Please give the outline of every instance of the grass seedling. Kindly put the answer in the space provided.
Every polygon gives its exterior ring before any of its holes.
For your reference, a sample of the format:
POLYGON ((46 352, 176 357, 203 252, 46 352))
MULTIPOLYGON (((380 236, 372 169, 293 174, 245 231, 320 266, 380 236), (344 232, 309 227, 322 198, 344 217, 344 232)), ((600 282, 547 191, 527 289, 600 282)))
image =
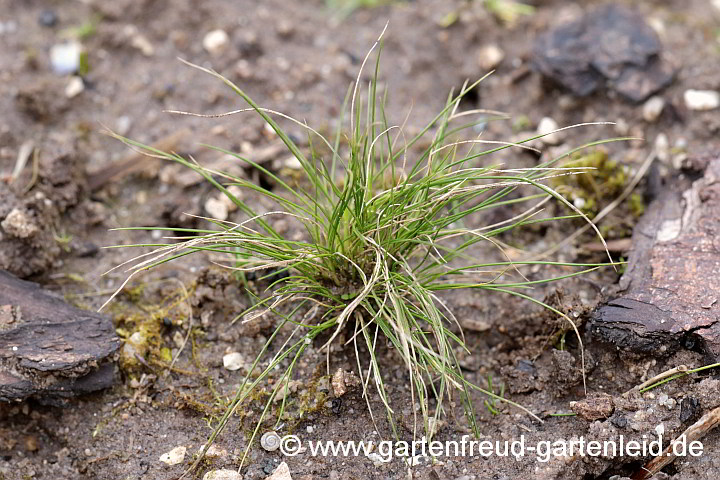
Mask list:
MULTIPOLYGON (((484 403, 489 412, 493 415, 496 415, 500 413, 497 407, 497 399, 493 397, 484 400, 484 403)), ((489 374, 487 378, 487 390, 495 394, 495 391, 492 380, 492 375, 489 374)), ((501 398, 504 398, 505 389, 505 385, 501 383, 500 392, 496 395, 501 398)))
POLYGON ((506 402, 538 418, 522 406, 465 379, 455 353, 467 349, 459 322, 443 301, 441 292, 458 289, 475 289, 512 295, 542 305, 566 320, 580 338, 571 318, 530 295, 533 287, 587 272, 608 264, 513 261, 504 251, 500 235, 522 225, 586 216, 546 184, 553 177, 576 174, 584 169, 553 167, 564 155, 533 168, 514 169, 490 162, 490 154, 521 147, 538 136, 516 143, 460 137, 489 116, 485 111, 458 112, 460 100, 480 82, 465 85, 417 135, 406 138, 403 128, 390 125, 378 89, 381 42, 379 38, 362 63, 361 72, 378 48, 373 77, 365 86, 358 78, 347 97, 349 120, 340 124, 336 137, 329 140, 307 125, 278 112, 260 107, 239 87, 212 70, 193 66, 221 80, 250 107, 228 113, 256 112, 273 129, 302 168, 304 180, 293 185, 243 155, 210 146, 266 174, 277 186, 271 191, 244 179, 209 169, 192 160, 116 136, 132 147, 191 168, 230 198, 245 217, 235 222, 206 218, 216 229, 170 229, 181 235, 166 244, 142 244, 153 250, 136 258, 125 284, 137 273, 199 251, 226 258, 225 267, 244 273, 272 270, 288 273, 271 282, 267 293, 233 321, 251 322, 261 315, 275 315, 279 320, 207 443, 208 448, 236 410, 275 379, 249 444, 256 438, 264 420, 273 412, 279 423, 289 398, 273 403, 273 399, 290 384, 297 362, 311 345, 326 350, 330 362, 329 347, 345 339, 341 347, 353 348, 363 392, 373 423, 376 419, 370 401, 372 389, 383 406, 391 429, 397 436, 394 409, 385 384, 386 369, 378 356, 389 347, 407 371, 416 430, 421 424, 429 439, 432 435, 432 424, 445 414, 451 399, 459 395, 470 427, 479 434, 471 392, 480 392, 493 402, 506 402), (324 143, 325 157, 303 151, 279 124, 287 120, 307 130, 310 141, 324 143), (277 208, 261 214, 228 190, 230 184, 253 191, 277 204, 277 208), (471 216, 520 206, 522 211, 499 222, 474 228, 464 226, 471 216), (303 225, 305 239, 287 239, 273 228, 273 220, 286 217, 303 225), (521 272, 525 266, 562 266, 563 275, 529 281, 521 272), (537 215, 550 199, 568 207, 567 215, 543 219, 537 215), (473 255, 482 242, 489 244, 501 259, 478 259, 473 255), (475 123, 466 119, 479 113, 482 119, 475 123))

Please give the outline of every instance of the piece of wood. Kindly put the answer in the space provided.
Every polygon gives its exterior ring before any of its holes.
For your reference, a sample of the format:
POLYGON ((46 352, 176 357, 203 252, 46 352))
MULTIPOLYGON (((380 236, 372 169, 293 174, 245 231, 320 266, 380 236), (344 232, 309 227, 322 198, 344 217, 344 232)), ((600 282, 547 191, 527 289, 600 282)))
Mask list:
POLYGON ((112 360, 121 343, 115 332, 110 318, 98 313, 81 310, 46 292, 37 284, 21 280, 4 271, 0 271, 0 401, 21 400, 31 396, 64 398, 111 386, 113 375, 112 360))
POLYGON ((594 314, 590 324, 593 335, 598 339, 608 341, 625 350, 662 356, 671 354, 681 347, 705 353, 715 361, 720 360, 720 150, 706 162, 701 162, 704 169, 698 179, 685 186, 678 180, 667 188, 651 205, 634 230, 628 268, 620 282, 618 296, 602 305, 594 314))
MULTIPOLYGON (((675 443, 684 444, 686 448, 693 442, 701 439, 720 424, 720 406, 705 415, 693 425, 688 428, 677 438, 668 445, 659 456, 655 457, 634 473, 631 478, 633 480, 645 480, 650 478, 657 473, 663 468, 674 461, 677 457, 676 453, 683 452, 681 447, 674 447, 675 443)), ((686 457, 688 452, 685 452, 686 457)))

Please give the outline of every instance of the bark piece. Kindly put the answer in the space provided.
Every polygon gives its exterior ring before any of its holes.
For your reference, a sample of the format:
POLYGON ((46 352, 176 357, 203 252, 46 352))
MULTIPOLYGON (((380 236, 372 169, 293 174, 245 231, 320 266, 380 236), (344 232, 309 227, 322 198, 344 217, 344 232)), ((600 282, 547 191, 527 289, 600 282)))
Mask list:
POLYGON ((628 269, 620 281, 621 296, 606 303, 594 313, 591 323, 592 332, 596 337, 611 342, 624 349, 658 355, 669 354, 680 348, 687 348, 705 353, 716 359, 720 358, 720 151, 707 164, 701 177, 684 189, 680 180, 661 194, 650 206, 633 233, 633 248, 628 269))
POLYGON ((0 270, 0 401, 21 400, 30 396, 62 398, 78 395, 110 386, 113 378, 113 366, 109 363, 120 346, 120 340, 116 337, 111 320, 107 316, 73 307, 43 290, 39 285, 18 279, 6 272, 0 270))

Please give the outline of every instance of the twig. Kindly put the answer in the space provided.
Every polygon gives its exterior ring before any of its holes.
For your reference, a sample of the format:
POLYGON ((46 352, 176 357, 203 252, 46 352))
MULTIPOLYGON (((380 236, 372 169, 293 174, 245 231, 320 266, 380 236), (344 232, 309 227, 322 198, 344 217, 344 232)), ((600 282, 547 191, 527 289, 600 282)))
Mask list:
POLYGON ((632 480, 644 480, 651 477, 667 465, 673 462, 676 457, 674 446, 679 442, 687 445, 702 438, 720 424, 720 406, 705 415, 693 425, 688 428, 678 437, 669 444, 659 456, 655 457, 634 473, 631 477, 632 480))
POLYGON ((35 149, 35 145, 33 140, 28 140, 22 144, 19 149, 16 162, 12 173, 10 179, 10 183, 14 182, 20 175, 30 157, 35 149))
POLYGON ((636 386, 626 392, 621 396, 626 397, 632 392, 642 390, 647 387, 652 385, 657 382, 674 375, 680 373, 687 373, 689 369, 686 365, 680 365, 659 374, 636 386))

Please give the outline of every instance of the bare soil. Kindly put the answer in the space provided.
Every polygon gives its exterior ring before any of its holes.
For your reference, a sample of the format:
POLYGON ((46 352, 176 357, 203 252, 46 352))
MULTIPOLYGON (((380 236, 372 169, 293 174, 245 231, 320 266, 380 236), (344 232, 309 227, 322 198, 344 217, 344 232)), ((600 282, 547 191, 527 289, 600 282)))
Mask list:
MULTIPOLYGON (((163 113, 167 108, 214 114, 244 107, 223 84, 179 62, 176 57, 213 68, 240 84, 259 104, 305 120, 321 131, 330 131, 366 51, 389 19, 380 79, 389 91, 388 114, 393 123, 402 123, 409 111, 407 131, 417 131, 442 108, 450 90, 485 74, 478 57, 482 47, 494 43, 506 53, 496 72, 483 82, 466 105, 507 112, 514 120, 488 123, 483 139, 519 138, 547 115, 561 125, 608 120, 618 124, 574 129, 544 155, 597 139, 628 135, 645 139, 607 145, 610 156, 634 172, 664 134, 670 151, 656 163, 639 189, 647 203, 677 172, 681 157, 707 150, 720 131, 719 111, 689 111, 682 100, 685 89, 720 89, 720 13, 708 0, 618 1, 637 10, 660 35, 664 59, 678 70, 674 83, 658 94, 667 102, 657 122, 644 121, 641 108, 604 89, 587 98, 575 98, 545 81, 528 66, 534 39, 553 24, 599 2, 536 1, 537 11, 510 26, 500 23, 477 1, 417 0, 355 12, 339 20, 319 0, 295 1, 146 0, 25 2, 0 0, 0 174, 9 179, 22 144, 31 140, 39 150, 35 176, 32 158, 14 184, 0 180, 0 218, 15 208, 33 212, 33 241, 0 238, 2 266, 65 296, 67 301, 87 309, 98 308, 126 278, 122 270, 101 274, 134 255, 128 249, 98 249, 109 245, 150 242, 150 232, 108 230, 128 226, 178 227, 202 224, 185 214, 203 215, 205 202, 217 192, 181 168, 147 159, 137 161, 124 145, 100 133, 104 125, 141 142, 160 145, 221 168, 237 168, 199 143, 243 151, 275 166, 287 157, 277 149, 277 140, 253 115, 201 119, 163 113), (48 53, 67 28, 94 21, 95 32, 81 40, 88 53, 89 72, 84 76, 84 91, 69 99, 65 92, 70 77, 53 74, 48 53), (201 45, 206 32, 223 28, 231 39, 220 55, 210 55, 201 45), (56 26, 41 26, 39 19, 48 8, 58 15, 56 26), (460 14, 448 28, 440 24, 452 11, 460 14)), ((79 398, 62 407, 43 404, 42 399, 0 406, 0 478, 177 479, 208 437, 226 399, 242 379, 244 369, 228 372, 221 363, 224 353, 238 350, 249 363, 272 330, 274 318, 246 324, 229 322, 248 302, 236 279, 199 256, 186 262, 167 264, 131 283, 109 309, 121 334, 143 329, 152 339, 146 363, 119 361, 114 388, 79 398), (169 467, 158 458, 178 445, 188 448, 184 463, 169 467), (175 353, 190 327, 191 339, 171 371, 163 359, 175 353)), ((505 396, 539 414, 542 423, 500 402, 494 415, 479 394, 474 399, 483 439, 512 440, 524 435, 527 441, 570 439, 652 438, 661 424, 667 437, 677 435, 702 413, 720 405, 720 384, 711 371, 679 379, 642 395, 619 396, 645 380, 676 365, 700 366, 714 360, 685 347, 651 355, 620 352, 583 332, 589 397, 605 392, 615 399, 609 418, 550 415, 571 412, 571 402, 585 400, 578 341, 569 333, 561 351, 558 320, 526 302, 476 292, 443 297, 463 323, 470 352, 462 361, 470 382, 505 386, 505 396)), ((409 468, 398 460, 378 464, 365 457, 315 458, 306 453, 288 459, 255 446, 242 472, 244 479, 264 479, 284 460, 295 478, 381 479, 604 479, 632 474, 648 457, 555 458, 544 464, 533 457, 451 457, 409 468)), ((378 431, 357 388, 334 400, 326 392, 326 354, 312 348, 296 370, 297 389, 289 398, 289 415, 279 433, 295 433, 304 440, 376 440, 392 438, 378 398, 371 399, 378 431)), ((532 292, 583 322, 616 283, 620 275, 608 269, 532 292)), ((245 406, 215 443, 225 453, 205 461, 196 476, 217 468, 237 468, 262 404, 258 401, 245 406)), ((720 477, 720 433, 706 436, 704 456, 676 461, 656 478, 711 479, 720 477)), ((378 352, 387 369, 388 386, 404 439, 412 440, 413 419, 406 374, 391 350, 378 352)), ((570 235, 579 225, 566 222, 505 239, 537 251, 570 235)), ((460 405, 438 429, 438 440, 456 440, 469 432, 460 405)), ((354 351, 337 349, 330 356, 332 369, 355 370, 354 351)), ((496 157, 508 166, 531 166, 538 161, 533 155, 515 152, 496 157)), ((569 247, 558 254, 563 260, 602 260, 600 253, 569 247)), ((627 210, 606 219, 610 225, 628 222, 627 210)), ((289 132, 301 139, 305 133, 288 123, 289 132)), ((259 210, 271 208, 248 194, 259 210)), ((560 271, 530 271, 537 278, 560 271)), ((287 236, 299 233, 294 225, 287 225, 287 236)), ((261 182, 255 171, 238 171, 261 182)))

